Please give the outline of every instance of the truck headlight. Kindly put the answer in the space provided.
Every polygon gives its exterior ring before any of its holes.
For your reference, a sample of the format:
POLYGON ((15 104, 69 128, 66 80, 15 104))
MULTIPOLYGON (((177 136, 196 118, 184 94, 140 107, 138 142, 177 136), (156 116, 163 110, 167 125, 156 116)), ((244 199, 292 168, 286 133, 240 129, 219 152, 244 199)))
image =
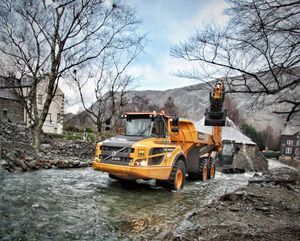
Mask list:
POLYGON ((138 166, 147 166, 147 160, 145 159, 141 159, 136 161, 135 160, 135 165, 138 166))
POLYGON ((98 159, 101 153, 102 147, 102 142, 98 142, 100 143, 97 143, 95 153, 96 157, 98 157, 98 159))

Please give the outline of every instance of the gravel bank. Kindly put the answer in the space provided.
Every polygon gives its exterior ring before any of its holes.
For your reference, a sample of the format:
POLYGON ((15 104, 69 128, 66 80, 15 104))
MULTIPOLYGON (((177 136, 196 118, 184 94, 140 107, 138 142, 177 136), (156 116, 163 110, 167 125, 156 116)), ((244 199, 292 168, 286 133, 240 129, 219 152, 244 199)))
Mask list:
POLYGON ((272 169, 262 175, 256 175, 251 179, 246 187, 224 195, 210 204, 193 211, 187 215, 185 219, 178 225, 174 226, 170 232, 164 234, 164 240, 228 240, 239 241, 252 240, 256 241, 271 240, 275 241, 290 240, 300 240, 300 185, 299 169, 283 167, 272 169))

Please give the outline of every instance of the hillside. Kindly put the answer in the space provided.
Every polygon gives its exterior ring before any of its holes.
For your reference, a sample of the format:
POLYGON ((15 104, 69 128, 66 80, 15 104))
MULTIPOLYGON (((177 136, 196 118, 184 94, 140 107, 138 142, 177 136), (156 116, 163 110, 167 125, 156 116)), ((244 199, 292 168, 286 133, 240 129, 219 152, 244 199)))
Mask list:
MULTIPOLYGON (((208 84, 202 83, 198 84, 179 88, 170 89, 162 91, 151 90, 133 91, 128 92, 127 97, 130 101, 136 96, 141 96, 145 99, 149 99, 149 104, 156 105, 161 108, 168 98, 172 97, 176 106, 178 107, 180 115, 187 118, 197 121, 203 117, 205 110, 209 105, 209 96, 210 88, 208 84)), ((265 98, 265 104, 260 108, 251 108, 251 96, 248 94, 242 94, 236 93, 234 94, 227 94, 227 97, 236 103, 237 108, 247 123, 253 125, 257 130, 262 130, 269 126, 273 128, 275 134, 279 134, 282 129, 283 129, 286 117, 271 113, 279 108, 284 108, 283 103, 281 106, 275 105, 275 96, 269 96, 265 98)), ((78 125, 78 121, 85 119, 81 117, 86 114, 82 113, 74 116, 69 122, 78 125)), ((296 126, 300 121, 298 117, 289 122, 289 125, 296 126)), ((83 123, 79 124, 83 126, 83 123)), ((298 125, 297 128, 300 128, 298 125)))
MULTIPOLYGON (((172 97, 175 103, 179 108, 179 112, 183 114, 186 117, 196 121, 202 118, 206 109, 209 105, 209 86, 206 84, 198 84, 190 86, 162 91, 155 91, 151 90, 141 91, 133 91, 129 93, 130 96, 139 95, 149 99, 150 102, 161 107, 168 97, 172 97)), ((283 129, 286 117, 271 113, 279 107, 274 103, 275 97, 273 96, 268 96, 265 100, 264 108, 251 108, 251 96, 248 94, 240 94, 229 94, 227 95, 231 100, 235 102, 240 113, 246 121, 254 126, 259 130, 264 130, 267 126, 271 126, 277 134, 283 129)), ((299 117, 289 123, 290 125, 295 126, 300 123, 299 117)), ((280 108, 284 108, 282 105, 280 108)))

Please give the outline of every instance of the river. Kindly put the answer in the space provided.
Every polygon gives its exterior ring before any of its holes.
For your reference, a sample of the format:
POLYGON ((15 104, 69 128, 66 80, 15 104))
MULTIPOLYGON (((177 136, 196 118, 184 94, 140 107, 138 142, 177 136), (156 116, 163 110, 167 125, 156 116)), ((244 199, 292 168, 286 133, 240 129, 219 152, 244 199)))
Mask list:
POLYGON ((154 181, 141 181, 136 184, 124 185, 118 181, 110 179, 107 174, 94 171, 90 168, 84 169, 54 169, 29 172, 22 174, 14 174, 0 173, 0 240, 26 240, 30 241, 39 240, 90 240, 151 240, 156 239, 158 234, 169 229, 173 225, 181 221, 188 212, 207 203, 225 193, 246 185, 251 174, 228 175, 217 173, 215 179, 204 182, 187 181, 184 190, 176 192, 154 186, 154 181))

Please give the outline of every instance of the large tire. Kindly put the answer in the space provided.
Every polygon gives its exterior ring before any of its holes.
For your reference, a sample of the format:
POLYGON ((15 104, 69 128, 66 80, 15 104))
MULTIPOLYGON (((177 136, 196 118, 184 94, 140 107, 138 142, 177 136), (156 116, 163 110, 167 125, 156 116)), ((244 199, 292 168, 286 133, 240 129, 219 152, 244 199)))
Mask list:
POLYGON ((210 158, 208 172, 208 177, 209 179, 213 179, 215 177, 216 169, 216 163, 214 159, 215 158, 210 158))
POLYGON ((189 178, 192 180, 207 180, 208 178, 208 162, 207 158, 199 158, 198 172, 197 173, 191 172, 189 174, 189 178))
POLYGON ((156 180, 156 184, 160 186, 166 187, 175 190, 179 190, 184 188, 185 182, 186 168, 185 164, 182 160, 178 160, 175 164, 172 170, 170 177, 168 181, 156 180))
POLYGON ((172 189, 177 190, 179 190, 183 188, 185 184, 186 167, 184 162, 182 160, 178 160, 175 164, 173 168, 170 176, 169 181, 170 184, 172 189))

